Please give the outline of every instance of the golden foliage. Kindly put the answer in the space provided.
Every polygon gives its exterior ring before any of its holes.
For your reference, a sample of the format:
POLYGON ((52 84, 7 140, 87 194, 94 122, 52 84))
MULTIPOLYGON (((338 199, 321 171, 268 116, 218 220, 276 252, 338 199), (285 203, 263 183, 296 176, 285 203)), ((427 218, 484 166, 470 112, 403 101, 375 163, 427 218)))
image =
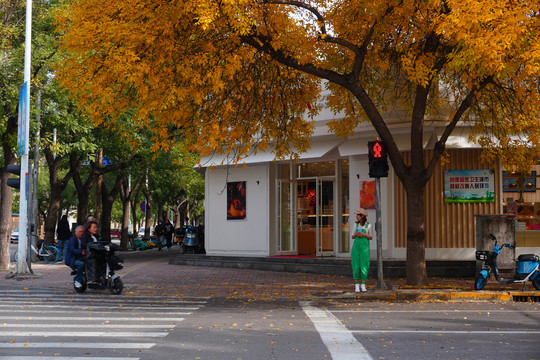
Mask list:
MULTIPOLYGON (((238 0, 184 0, 173 2, 158 0, 129 0, 118 2, 99 0, 75 0, 58 14, 58 25, 63 34, 60 45, 68 54, 67 60, 58 66, 58 75, 64 85, 96 122, 115 127, 120 114, 130 114, 139 127, 153 129, 158 146, 166 146, 163 140, 171 132, 179 132, 202 155, 235 147, 240 157, 273 144, 278 155, 288 155, 293 147, 302 152, 313 127, 305 117, 307 104, 314 104, 320 90, 316 78, 327 79, 325 102, 339 117, 328 125, 339 136, 349 136, 360 121, 369 120, 386 143, 393 143, 383 117, 384 112, 394 109, 405 110, 413 126, 421 126, 426 117, 446 122, 450 129, 459 122, 470 122, 474 137, 493 154, 515 162, 517 156, 538 156, 539 81, 540 77, 539 4, 533 1, 489 0, 340 0, 336 1, 238 0), (509 157, 504 155, 513 147, 520 148, 509 157)), ((400 172, 396 158, 391 157, 396 169, 400 172)))
MULTIPOLYGON (((216 22, 217 5, 211 2, 187 1, 183 2, 143 1, 110 2, 106 1, 75 1, 57 15, 58 25, 64 33, 60 45, 68 54, 67 60, 58 65, 58 78, 96 123, 116 127, 121 115, 129 114, 138 127, 153 131, 156 148, 169 146, 168 134, 177 132, 192 145, 191 150, 204 155, 227 148, 237 147, 237 154, 241 156, 250 153, 256 145, 261 150, 273 143, 278 155, 287 155, 292 148, 305 149, 313 124, 303 116, 309 102, 313 102, 319 91, 314 79, 270 61, 268 57, 241 43, 239 39, 249 21, 235 11, 246 2, 233 1, 222 4, 231 14, 227 21, 216 22), (226 29, 231 35, 223 35, 226 29)), ((125 133, 125 137, 133 141, 132 133, 125 133)))

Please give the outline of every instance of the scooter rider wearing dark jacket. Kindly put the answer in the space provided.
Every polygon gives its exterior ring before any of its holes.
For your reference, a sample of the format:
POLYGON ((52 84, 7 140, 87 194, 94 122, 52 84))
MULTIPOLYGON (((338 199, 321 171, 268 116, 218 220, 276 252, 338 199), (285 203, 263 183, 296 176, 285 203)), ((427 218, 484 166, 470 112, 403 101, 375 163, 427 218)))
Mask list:
MULTIPOLYGON (((88 260, 86 264, 87 266, 87 281, 96 281, 103 275, 104 265, 105 260, 98 256, 97 258, 94 253, 88 260)), ((85 232, 82 238, 82 242, 85 248, 92 243, 99 243, 96 235, 98 231, 98 224, 94 221, 88 221, 85 227, 85 232)))
POLYGON ((81 287, 84 280, 85 261, 86 255, 86 245, 83 241, 84 227, 82 226, 77 226, 75 233, 68 241, 65 259, 65 264, 77 272, 74 279, 76 287, 81 287))

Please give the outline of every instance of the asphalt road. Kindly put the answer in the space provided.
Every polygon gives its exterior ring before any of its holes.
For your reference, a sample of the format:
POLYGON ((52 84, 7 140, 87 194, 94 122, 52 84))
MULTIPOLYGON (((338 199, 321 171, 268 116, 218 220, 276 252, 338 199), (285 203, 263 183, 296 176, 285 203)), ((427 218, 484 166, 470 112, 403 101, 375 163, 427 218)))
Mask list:
MULTIPOLYGON (((121 360, 146 358, 155 358, 151 352, 155 348, 157 354, 164 352, 158 349, 178 326, 188 317, 193 315, 208 302, 206 298, 188 298, 180 299, 164 296, 153 296, 137 297, 99 293, 81 295, 56 291, 32 289, 34 290, 0 290, 0 359, 64 359, 121 360)), ((175 342, 174 338, 167 342, 175 342)), ((167 358, 172 358, 170 353, 167 358)))
POLYGON ((374 302, 368 303, 346 302, 319 303, 318 306, 339 322, 366 349, 370 356, 364 358, 384 359, 540 359, 540 307, 539 303, 483 302, 429 302, 395 303, 374 302))
POLYGON ((126 267, 119 272, 127 287, 122 295, 112 295, 107 291, 88 291, 81 295, 73 292, 69 270, 62 264, 37 264, 33 267, 39 277, 17 281, 0 278, 0 359, 112 360, 151 359, 295 360, 330 359, 340 360, 395 359, 540 359, 540 303, 519 303, 500 301, 406 302, 324 298, 323 293, 332 294, 332 286, 348 280, 336 277, 231 269, 202 268, 168 265, 168 261, 175 253, 171 251, 159 253, 155 251, 126 253, 126 267))

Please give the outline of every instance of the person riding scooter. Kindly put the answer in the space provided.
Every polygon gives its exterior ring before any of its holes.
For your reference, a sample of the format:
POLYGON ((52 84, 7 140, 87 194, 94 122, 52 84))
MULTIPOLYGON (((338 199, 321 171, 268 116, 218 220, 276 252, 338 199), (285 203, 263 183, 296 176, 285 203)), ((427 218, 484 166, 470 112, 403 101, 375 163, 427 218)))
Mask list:
MULTIPOLYGON (((91 282, 96 281, 103 277, 104 273, 105 265, 105 255, 99 252, 94 252, 93 256, 92 256, 87 259, 86 266, 87 280, 91 282)), ((98 231, 98 224, 94 221, 88 221, 85 227, 85 232, 82 238, 82 242, 84 246, 86 250, 89 244, 95 244, 99 243, 96 235, 98 231)))
POLYGON ((83 242, 84 228, 83 226, 77 226, 74 234, 68 241, 65 259, 65 264, 70 267, 75 271, 75 276, 74 283, 76 287, 81 287, 84 281, 84 274, 86 262, 86 246, 83 242))

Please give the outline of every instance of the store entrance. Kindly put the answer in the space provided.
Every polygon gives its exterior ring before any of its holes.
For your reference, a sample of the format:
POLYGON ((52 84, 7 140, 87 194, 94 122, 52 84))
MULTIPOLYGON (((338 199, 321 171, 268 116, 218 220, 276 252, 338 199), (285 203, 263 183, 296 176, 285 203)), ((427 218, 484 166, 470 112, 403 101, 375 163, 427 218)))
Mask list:
POLYGON ((280 230, 279 234, 278 251, 279 255, 302 255, 335 256, 335 228, 334 221, 335 181, 333 177, 315 177, 313 178, 301 178, 294 181, 282 181, 278 182, 279 205, 278 222, 280 230))

